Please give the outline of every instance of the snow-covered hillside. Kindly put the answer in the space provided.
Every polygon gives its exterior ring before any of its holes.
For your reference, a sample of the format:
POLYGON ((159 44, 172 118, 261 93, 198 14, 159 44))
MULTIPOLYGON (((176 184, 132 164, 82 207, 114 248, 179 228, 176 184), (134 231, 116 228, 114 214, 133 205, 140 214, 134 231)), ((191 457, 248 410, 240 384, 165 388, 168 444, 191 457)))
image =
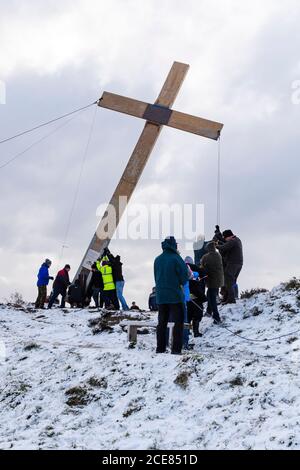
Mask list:
MULTIPOLYGON (((0 449, 31 449, 73 449, 294 449, 300 448, 300 379, 300 291, 296 286, 281 285, 270 292, 257 295, 247 300, 240 300, 234 307, 223 307, 221 311, 227 327, 241 336, 256 339, 273 338, 293 332, 290 336, 268 342, 252 343, 233 335, 224 328, 212 325, 211 319, 205 317, 202 323, 203 338, 196 339, 194 351, 178 356, 155 354, 155 335, 153 329, 138 337, 138 345, 133 349, 128 348, 126 333, 120 328, 118 315, 111 316, 96 326, 99 334, 94 334, 88 320, 100 318, 100 312, 56 310, 42 311, 15 309, 4 306, 0 307, 0 372, 0 449), (3 341, 6 349, 5 360, 3 341)), ((143 318, 152 318, 150 314, 134 314, 143 318)))

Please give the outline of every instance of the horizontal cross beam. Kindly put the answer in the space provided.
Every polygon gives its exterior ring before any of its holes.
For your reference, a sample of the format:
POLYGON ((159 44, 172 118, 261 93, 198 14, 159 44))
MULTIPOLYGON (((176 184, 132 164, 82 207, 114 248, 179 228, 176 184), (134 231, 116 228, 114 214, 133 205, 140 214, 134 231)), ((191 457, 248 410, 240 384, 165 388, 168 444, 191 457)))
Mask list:
POLYGON ((215 140, 218 140, 223 126, 223 124, 198 117, 173 110, 167 107, 156 104, 152 105, 144 102, 108 92, 104 92, 98 102, 98 106, 108 109, 144 119, 149 122, 159 125, 164 125, 201 136, 215 140))

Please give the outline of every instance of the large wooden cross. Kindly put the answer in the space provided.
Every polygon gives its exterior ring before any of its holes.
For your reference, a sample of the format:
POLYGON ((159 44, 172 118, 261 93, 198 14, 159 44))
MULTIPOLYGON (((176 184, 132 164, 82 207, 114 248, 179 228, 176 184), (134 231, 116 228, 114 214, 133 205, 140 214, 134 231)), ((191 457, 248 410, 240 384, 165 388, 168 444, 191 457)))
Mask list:
POLYGON ((102 253, 109 243, 126 207, 122 202, 125 197, 129 201, 137 184, 159 135, 164 125, 212 139, 218 140, 223 124, 211 121, 176 111, 171 109, 189 68, 187 64, 174 62, 155 104, 150 104, 111 93, 105 92, 98 102, 100 107, 135 116, 146 120, 146 124, 112 197, 110 203, 116 210, 116 222, 114 227, 111 223, 107 231, 107 212, 103 215, 102 219, 76 274, 76 278, 81 277, 84 282, 90 273, 90 266, 102 253), (98 234, 106 231, 106 236, 99 238, 98 234))

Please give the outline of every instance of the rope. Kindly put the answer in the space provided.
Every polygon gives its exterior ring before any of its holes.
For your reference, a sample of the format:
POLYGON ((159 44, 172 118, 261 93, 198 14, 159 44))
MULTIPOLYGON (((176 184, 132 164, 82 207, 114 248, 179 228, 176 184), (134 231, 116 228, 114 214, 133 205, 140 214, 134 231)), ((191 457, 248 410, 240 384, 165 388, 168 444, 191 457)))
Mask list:
POLYGON ((234 332, 224 325, 222 325, 220 326, 229 332, 233 335, 238 337, 246 341, 251 342, 263 343, 266 342, 275 341, 284 338, 289 337, 296 334, 300 332, 300 329, 297 330, 289 333, 287 334, 281 335, 277 337, 261 339, 253 339, 242 336, 239 334, 235 332, 234 332))
POLYGON ((74 110, 70 112, 58 117, 44 123, 38 125, 30 129, 21 132, 17 134, 7 138, 0 141, 0 144, 10 141, 24 135, 40 128, 48 125, 64 118, 84 110, 98 103, 98 101, 97 101, 88 105, 74 110))
POLYGON ((0 166, 0 170, 7 166, 21 156, 30 150, 35 146, 45 140, 50 136, 57 132, 60 129, 65 126, 77 117, 78 116, 74 116, 59 126, 58 126, 50 132, 45 135, 44 136, 33 143, 24 150, 20 152, 15 155, 10 159, 0 166))
POLYGON ((92 118, 91 125, 89 130, 88 137, 81 164, 77 182, 72 203, 64 236, 63 241, 61 252, 59 259, 59 264, 63 257, 64 251, 67 241, 71 225, 71 223, 79 193, 81 181, 88 152, 88 150, 90 145, 91 139, 93 133, 96 116, 97 107, 96 107, 92 118))
POLYGON ((217 208, 217 225, 221 226, 221 136, 220 134, 218 141, 218 155, 217 182, 217 202, 216 200, 217 208))
MULTIPOLYGON (((231 330, 223 324, 221 324, 220 327, 226 330, 233 335, 238 337, 246 341, 255 343, 253 342, 261 343, 274 341, 279 340, 283 338, 289 337, 293 335, 300 333, 300 329, 294 331, 287 334, 281 335, 277 337, 261 339, 253 339, 245 337, 231 330)), ((191 299, 190 301, 202 312, 202 310, 200 306, 195 302, 191 299)))

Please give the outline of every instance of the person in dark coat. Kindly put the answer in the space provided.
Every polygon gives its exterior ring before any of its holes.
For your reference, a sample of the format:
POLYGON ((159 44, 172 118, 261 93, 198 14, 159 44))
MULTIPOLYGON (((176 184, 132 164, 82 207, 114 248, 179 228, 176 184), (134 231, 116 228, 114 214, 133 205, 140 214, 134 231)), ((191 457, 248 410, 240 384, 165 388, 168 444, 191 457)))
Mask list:
POLYGON ((130 309, 130 310, 137 311, 141 311, 140 307, 136 304, 137 303, 133 301, 131 306, 130 309))
POLYGON ((38 291, 38 296, 35 303, 35 308, 40 309, 45 309, 44 305, 46 301, 47 295, 47 287, 49 283, 49 280, 53 280, 54 278, 50 276, 49 275, 49 269, 51 266, 52 262, 48 259, 46 259, 44 263, 41 266, 38 273, 38 279, 37 283, 38 291))
POLYGON ((224 267, 225 283, 225 294, 223 300, 223 304, 232 304, 236 303, 235 296, 235 290, 234 286, 237 284, 237 280, 243 266, 243 249, 241 240, 236 236, 235 236, 231 230, 227 230, 223 232, 223 237, 226 243, 218 243, 217 247, 223 258, 224 267))
POLYGON ((167 326, 170 314, 175 324, 173 333, 172 354, 181 354, 183 339, 184 317, 184 298, 183 287, 189 279, 187 266, 177 251, 177 244, 174 237, 168 237, 162 244, 163 253, 155 259, 154 266, 154 274, 156 286, 156 296, 159 312, 158 316, 157 339, 157 353, 163 353, 166 351, 167 335, 167 326))
POLYGON ((215 242, 212 242, 207 245, 207 253, 202 259, 202 266, 205 270, 207 274, 207 278, 206 282, 207 286, 207 296, 208 300, 209 308, 212 313, 215 325, 221 323, 217 305, 217 297, 220 286, 221 288, 224 284, 224 278, 222 258, 220 254, 216 251, 215 242))
POLYGON ((158 306, 156 300, 156 289, 154 286, 151 293, 149 296, 148 304, 149 306, 149 310, 152 311, 158 311, 158 306))
MULTIPOLYGON (((225 240, 218 224, 217 226, 216 224, 215 229, 214 236, 212 240, 212 241, 216 243, 216 247, 219 243, 221 245, 225 243, 225 240)), ((226 291, 225 286, 222 286, 219 292, 221 295, 223 299, 226 291)), ((221 253, 223 264, 223 270, 225 267, 225 260, 223 255, 221 253)), ((208 316, 211 316, 211 312, 209 306, 208 307, 207 312, 208 316)))
POLYGON ((74 283, 69 286, 68 293, 68 301, 73 309, 75 306, 78 308, 83 308, 84 301, 83 296, 83 292, 80 284, 80 280, 76 279, 74 283))
POLYGON ((92 296, 95 303, 95 308, 103 308, 104 302, 104 298, 103 291, 104 287, 103 280, 101 272, 97 269, 96 263, 94 263, 91 268, 92 271, 92 275, 88 290, 88 297, 91 298, 92 296), (100 298, 100 303, 99 300, 99 296, 100 298))
POLYGON ((124 311, 128 311, 130 309, 129 308, 123 295, 124 285, 125 287, 125 281, 123 275, 123 267, 122 269, 123 264, 119 255, 118 254, 115 258, 112 254, 107 247, 104 251, 104 253, 108 258, 111 264, 113 271, 113 277, 115 282, 116 288, 116 293, 124 311))
POLYGON ((53 284, 53 290, 49 300, 48 309, 51 309, 55 300, 57 299, 60 294, 61 296, 61 303, 60 307, 63 308, 65 307, 65 300, 68 286, 70 285, 69 274, 70 269, 71 269, 69 264, 65 265, 64 269, 60 270, 57 275, 53 284))

